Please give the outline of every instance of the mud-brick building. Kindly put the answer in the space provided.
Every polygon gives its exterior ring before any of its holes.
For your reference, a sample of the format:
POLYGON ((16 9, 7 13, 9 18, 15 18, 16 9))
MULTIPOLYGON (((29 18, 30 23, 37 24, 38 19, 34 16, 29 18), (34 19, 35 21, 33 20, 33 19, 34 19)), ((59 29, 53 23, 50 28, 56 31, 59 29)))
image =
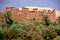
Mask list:
MULTIPOLYGON (((48 15, 48 16, 52 22, 55 22, 56 20, 56 11, 54 10, 49 10, 51 9, 47 10, 43 9, 43 10, 40 9, 39 11, 38 8, 33 8, 31 12, 31 10, 29 10, 29 8, 22 7, 20 11, 18 8, 12 7, 7 7, 5 11, 11 11, 12 12, 12 16, 14 20, 19 21, 28 20, 28 21, 33 19, 34 18, 37 20, 41 20, 44 15, 48 15)), ((2 16, 0 12, 0 17, 2 16)), ((1 21, 1 18, 0 19, 1 21)))
POLYGON ((1 12, 0 13, 0 23, 2 22, 3 14, 5 13, 1 12))

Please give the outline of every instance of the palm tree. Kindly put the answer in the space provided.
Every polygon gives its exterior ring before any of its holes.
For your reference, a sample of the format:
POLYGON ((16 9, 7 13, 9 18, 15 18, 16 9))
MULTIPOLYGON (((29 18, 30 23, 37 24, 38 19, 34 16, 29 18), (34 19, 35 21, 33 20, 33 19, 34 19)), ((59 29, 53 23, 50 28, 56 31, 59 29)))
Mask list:
POLYGON ((49 23, 50 21, 48 17, 48 15, 44 15, 43 17, 43 21, 44 21, 46 26, 49 26, 51 24, 49 23))
POLYGON ((6 12, 4 15, 4 19, 3 20, 5 25, 8 26, 9 26, 13 23, 12 14, 10 11, 6 12))

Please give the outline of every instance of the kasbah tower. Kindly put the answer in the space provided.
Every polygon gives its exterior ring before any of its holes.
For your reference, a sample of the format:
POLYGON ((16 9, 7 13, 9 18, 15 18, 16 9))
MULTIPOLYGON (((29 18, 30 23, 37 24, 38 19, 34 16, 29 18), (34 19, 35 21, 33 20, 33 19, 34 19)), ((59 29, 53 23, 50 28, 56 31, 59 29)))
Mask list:
POLYGON ((18 21, 28 20, 28 21, 33 19, 34 18, 37 20, 41 20, 42 19, 44 15, 48 15, 48 16, 52 22, 56 22, 57 17, 56 16, 56 12, 53 8, 52 10, 50 9, 46 10, 48 9, 38 9, 37 7, 33 8, 30 8, 30 9, 26 7, 23 7, 19 9, 14 7, 7 7, 5 10, 5 11, 1 12, 0 13, 0 23, 2 20, 2 18, 1 18, 6 11, 11 11, 10 12, 12 13, 12 16, 14 20, 20 22, 18 21), (30 10, 31 9, 33 10, 30 10))

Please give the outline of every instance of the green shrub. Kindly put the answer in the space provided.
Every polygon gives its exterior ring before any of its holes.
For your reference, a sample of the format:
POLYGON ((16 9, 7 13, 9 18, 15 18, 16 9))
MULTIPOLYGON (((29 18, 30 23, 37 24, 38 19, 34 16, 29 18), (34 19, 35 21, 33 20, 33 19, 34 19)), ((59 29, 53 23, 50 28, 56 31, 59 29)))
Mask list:
MULTIPOLYGON (((38 21, 34 19, 32 21, 21 21, 21 22, 16 22, 13 20, 13 23, 11 23, 11 25, 9 27, 8 26, 6 26, 5 22, 3 22, 0 24, 0 31, 1 33, 0 33, 0 38, 4 39, 4 40, 53 40, 57 36, 57 33, 58 35, 60 34, 60 24, 56 24, 57 25, 54 24, 49 22, 48 17, 47 16, 45 17, 44 21, 38 21), (48 28, 46 24, 47 21, 49 25, 48 25, 48 28)), ((6 19, 5 21, 7 21, 6 19)), ((6 16, 6 15, 5 15, 6 16)), ((5 17, 6 18, 6 17, 5 17)))
POLYGON ((56 33, 54 28, 50 27, 48 28, 44 28, 42 32, 43 32, 42 35, 44 39, 45 40, 53 40, 57 35, 57 33, 56 33))
POLYGON ((59 35, 60 35, 60 24, 57 24, 55 28, 56 33, 59 35))

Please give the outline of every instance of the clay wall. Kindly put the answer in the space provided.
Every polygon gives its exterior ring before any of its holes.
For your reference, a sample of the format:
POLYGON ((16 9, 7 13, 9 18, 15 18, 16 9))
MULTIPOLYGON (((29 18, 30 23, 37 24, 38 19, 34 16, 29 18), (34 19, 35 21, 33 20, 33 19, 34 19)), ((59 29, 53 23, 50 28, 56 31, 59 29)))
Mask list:
MULTIPOLYGON (((50 20, 55 22, 56 21, 56 14, 55 14, 55 10, 43 10, 42 11, 40 10, 38 11, 38 9, 36 8, 33 9, 32 11, 29 11, 29 9, 24 7, 22 8, 22 10, 20 10, 14 7, 8 7, 6 8, 6 11, 11 11, 12 12, 12 16, 14 20, 16 20, 16 21, 31 20, 32 19, 35 18, 36 20, 41 20, 44 15, 48 15, 49 18, 50 18, 50 20)), ((0 15, 0 17, 2 16, 0 15)), ((1 17, 0 20, 1 20, 1 17)), ((1 13, 0 14, 1 14, 1 13)))

